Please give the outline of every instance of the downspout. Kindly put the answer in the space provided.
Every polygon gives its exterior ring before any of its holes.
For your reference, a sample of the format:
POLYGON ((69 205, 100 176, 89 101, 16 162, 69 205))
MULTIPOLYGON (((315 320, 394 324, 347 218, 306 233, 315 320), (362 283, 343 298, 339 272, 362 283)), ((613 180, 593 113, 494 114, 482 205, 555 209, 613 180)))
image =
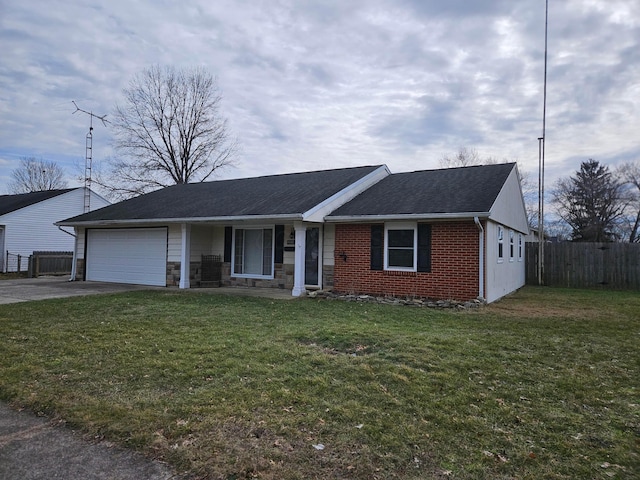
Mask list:
POLYGON ((74 237, 74 243, 72 263, 71 275, 69 280, 70 282, 75 280, 76 272, 77 250, 77 235, 73 233, 69 232, 65 230, 59 224, 58 229, 63 232, 74 237))
POLYGON ((479 298, 484 300, 485 296, 484 289, 484 229, 478 217, 474 216, 474 221, 479 230, 479 298))

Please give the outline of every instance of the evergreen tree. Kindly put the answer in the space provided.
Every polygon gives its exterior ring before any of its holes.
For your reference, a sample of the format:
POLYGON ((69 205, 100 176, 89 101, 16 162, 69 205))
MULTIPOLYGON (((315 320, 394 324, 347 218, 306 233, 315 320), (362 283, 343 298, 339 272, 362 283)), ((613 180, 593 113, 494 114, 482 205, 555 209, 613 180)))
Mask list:
POLYGON ((626 205, 624 199, 622 183, 610 172, 607 166, 602 165, 596 160, 590 159, 581 164, 580 169, 574 176, 558 181, 554 195, 554 201, 558 207, 558 212, 562 219, 569 224, 572 230, 572 240, 588 242, 609 242, 619 240, 619 235, 617 231, 618 222, 622 219, 626 205))

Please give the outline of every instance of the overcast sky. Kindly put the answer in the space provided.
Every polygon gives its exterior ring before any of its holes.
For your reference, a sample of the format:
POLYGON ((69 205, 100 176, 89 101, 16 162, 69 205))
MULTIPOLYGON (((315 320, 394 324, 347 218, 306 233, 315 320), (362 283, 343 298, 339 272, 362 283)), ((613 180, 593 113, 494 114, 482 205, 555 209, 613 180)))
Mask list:
MULTIPOLYGON (((220 172, 219 179, 386 163, 393 172, 438 168, 441 156, 454 154, 460 147, 475 148, 480 155, 517 161, 537 179, 538 139, 542 132, 545 0, 181 0, 116 0, 87 2, 76 0, 0 0, 0 193, 5 193, 9 175, 24 155, 56 161, 67 171, 71 186, 80 185, 72 178, 84 161, 89 116, 74 112, 73 104, 108 118, 133 75, 152 65, 183 67, 203 66, 216 76, 223 95, 222 110, 241 148, 237 167, 220 172)), ((626 160, 640 160, 640 4, 639 0, 550 0, 546 156, 547 183, 576 171, 582 161, 591 157, 612 166, 626 160)), ((112 155, 109 129, 94 121, 94 162, 112 155)))

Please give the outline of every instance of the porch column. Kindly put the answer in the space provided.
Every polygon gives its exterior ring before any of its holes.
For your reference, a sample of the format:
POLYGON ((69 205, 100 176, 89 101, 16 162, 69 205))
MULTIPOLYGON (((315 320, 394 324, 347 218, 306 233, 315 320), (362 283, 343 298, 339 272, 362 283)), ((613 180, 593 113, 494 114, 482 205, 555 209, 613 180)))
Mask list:
POLYGON ((190 288, 190 243, 191 225, 184 223, 181 226, 181 255, 180 278, 179 289, 186 289, 190 288))
POLYGON ((306 291, 305 286, 305 256, 306 234, 306 226, 301 222, 294 222, 295 236, 294 270, 294 286, 292 292, 292 296, 298 297, 306 291))

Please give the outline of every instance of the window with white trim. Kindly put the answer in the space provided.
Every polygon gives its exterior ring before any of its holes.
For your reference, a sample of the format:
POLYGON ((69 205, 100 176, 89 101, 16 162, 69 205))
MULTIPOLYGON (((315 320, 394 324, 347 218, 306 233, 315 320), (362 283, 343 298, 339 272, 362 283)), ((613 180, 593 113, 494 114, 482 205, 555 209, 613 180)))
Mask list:
POLYGON ((273 278, 274 252, 274 229, 270 227, 266 228, 234 228, 233 253, 233 262, 232 269, 234 276, 242 276, 254 278, 273 278))
POLYGON ((518 261, 522 261, 523 259, 523 236, 524 235, 520 234, 518 236, 518 261))
POLYGON ((509 257, 509 261, 513 263, 515 256, 515 233, 512 229, 509 232, 509 253, 510 253, 509 257))
POLYGON ((417 271, 417 231, 416 224, 395 224, 391 223, 385 225, 385 237, 384 266, 385 270, 417 271))
POLYGON ((498 258, 498 262, 503 262, 504 256, 504 231, 503 227, 499 226, 498 227, 497 234, 498 258))

